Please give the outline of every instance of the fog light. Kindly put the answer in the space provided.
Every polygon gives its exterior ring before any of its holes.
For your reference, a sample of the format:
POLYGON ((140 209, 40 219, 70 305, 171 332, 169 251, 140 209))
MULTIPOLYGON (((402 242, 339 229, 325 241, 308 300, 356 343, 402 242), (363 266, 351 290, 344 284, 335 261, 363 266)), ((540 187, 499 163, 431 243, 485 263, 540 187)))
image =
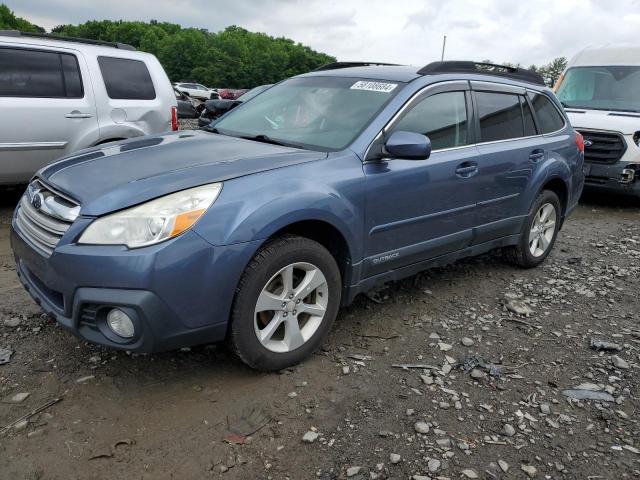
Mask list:
POLYGON ((135 330, 133 322, 127 314, 120 309, 114 308, 109 311, 106 318, 109 328, 117 335, 124 338, 132 338, 135 330))

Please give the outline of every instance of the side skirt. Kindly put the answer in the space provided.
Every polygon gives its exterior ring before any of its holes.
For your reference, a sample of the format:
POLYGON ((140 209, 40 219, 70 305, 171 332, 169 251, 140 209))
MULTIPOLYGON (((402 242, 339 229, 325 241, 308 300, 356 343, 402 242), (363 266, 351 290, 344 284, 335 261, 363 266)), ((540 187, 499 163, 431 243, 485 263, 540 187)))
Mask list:
POLYGON ((416 274, 426 269, 444 266, 455 262, 464 258, 480 255, 495 249, 518 244, 520 235, 510 235, 484 243, 475 245, 444 255, 402 267, 367 278, 356 284, 346 288, 342 300, 342 306, 346 306, 352 303, 357 295, 368 291, 387 282, 399 280, 416 274))

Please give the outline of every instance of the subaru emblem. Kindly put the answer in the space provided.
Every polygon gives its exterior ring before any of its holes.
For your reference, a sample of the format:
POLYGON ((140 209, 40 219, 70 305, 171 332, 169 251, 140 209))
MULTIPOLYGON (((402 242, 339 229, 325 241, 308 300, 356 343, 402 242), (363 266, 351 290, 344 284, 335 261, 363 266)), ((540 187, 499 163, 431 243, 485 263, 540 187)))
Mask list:
POLYGON ((42 206, 43 198, 41 194, 37 192, 32 198, 31 203, 33 207, 37 210, 39 210, 42 206))
POLYGON ((584 139, 584 146, 587 147, 591 147, 593 145, 593 141, 590 139, 584 139))

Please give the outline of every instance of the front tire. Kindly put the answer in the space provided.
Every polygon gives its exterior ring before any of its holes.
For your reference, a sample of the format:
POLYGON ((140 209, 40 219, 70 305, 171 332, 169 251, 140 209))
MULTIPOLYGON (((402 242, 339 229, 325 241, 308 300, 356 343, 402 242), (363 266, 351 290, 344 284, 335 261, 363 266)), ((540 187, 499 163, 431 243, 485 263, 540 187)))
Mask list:
POLYGON ((506 257, 513 263, 523 268, 529 268, 536 267, 544 261, 551 251, 556 240, 561 220, 561 208, 559 198, 553 191, 543 190, 538 196, 532 206, 522 231, 517 245, 506 249, 506 257))
POLYGON ((230 342, 238 357, 251 368, 266 371, 280 370, 299 363, 318 348, 328 333, 339 309, 342 287, 340 271, 331 253, 320 244, 304 237, 286 235, 270 242, 257 253, 246 268, 238 285, 231 316, 230 342))

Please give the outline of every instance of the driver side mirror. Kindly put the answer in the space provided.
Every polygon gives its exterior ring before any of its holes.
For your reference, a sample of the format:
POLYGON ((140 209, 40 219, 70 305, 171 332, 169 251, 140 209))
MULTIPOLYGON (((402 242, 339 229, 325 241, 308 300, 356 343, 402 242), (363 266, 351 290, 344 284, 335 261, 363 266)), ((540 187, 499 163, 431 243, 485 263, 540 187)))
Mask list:
POLYGON ((389 136, 384 145, 384 149, 389 156, 400 159, 419 160, 424 160, 430 157, 432 147, 430 139, 425 135, 413 132, 405 131, 395 131, 389 136))

